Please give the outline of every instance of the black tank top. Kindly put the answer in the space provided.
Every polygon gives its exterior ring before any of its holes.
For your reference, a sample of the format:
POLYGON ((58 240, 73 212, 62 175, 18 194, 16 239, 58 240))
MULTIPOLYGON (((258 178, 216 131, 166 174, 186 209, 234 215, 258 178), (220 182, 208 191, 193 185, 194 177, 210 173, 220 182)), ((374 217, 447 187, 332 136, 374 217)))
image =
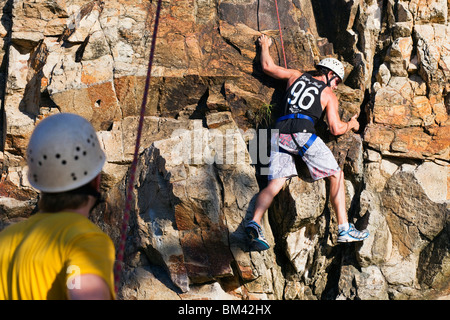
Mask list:
POLYGON ((320 100, 322 92, 326 87, 325 82, 314 79, 310 74, 306 73, 301 76, 290 86, 286 92, 279 117, 290 114, 300 113, 310 117, 314 120, 314 124, 310 121, 306 119, 289 119, 282 121, 276 123, 275 128, 279 129, 280 133, 288 134, 289 133, 304 132, 315 133, 314 125, 321 117, 323 110, 320 100))

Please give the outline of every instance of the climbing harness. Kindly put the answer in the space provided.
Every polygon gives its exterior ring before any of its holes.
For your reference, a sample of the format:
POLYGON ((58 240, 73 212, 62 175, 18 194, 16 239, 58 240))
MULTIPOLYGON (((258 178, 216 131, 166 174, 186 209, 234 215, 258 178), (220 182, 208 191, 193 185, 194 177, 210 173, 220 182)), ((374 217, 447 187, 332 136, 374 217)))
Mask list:
MULTIPOLYGON (((316 139, 318 135, 312 134, 310 138, 308 140, 300 149, 298 153, 302 158, 306 152, 312 145, 316 139)), ((295 142, 295 139, 294 140, 295 142)))
POLYGON ((290 114, 280 117, 275 121, 278 122, 279 122, 290 119, 303 119, 308 120, 313 123, 313 125, 315 124, 313 118, 310 117, 306 115, 298 113, 293 113, 295 114, 290 114))
MULTIPOLYGON (((304 119, 310 121, 314 124, 314 119, 306 115, 298 113, 293 113, 295 114, 290 114, 280 117, 275 122, 279 122, 290 119, 304 119)), ((299 146, 296 141, 294 136, 292 136, 293 140, 297 145, 299 147, 299 151, 298 154, 302 157, 312 144, 313 144, 317 137, 314 133, 310 138, 303 146, 299 146)))
MULTIPOLYGON (((290 134, 293 140, 299 151, 296 153, 300 156, 303 157, 307 151, 313 144, 318 137, 316 134, 312 134, 311 136, 306 143, 302 146, 299 145, 295 138, 294 134, 290 134)), ((278 152, 284 153, 287 154, 292 154, 291 152, 286 150, 282 148, 278 148, 277 151, 278 152)))
POLYGON ((286 69, 287 67, 287 65, 285 52, 283 39, 282 34, 281 24, 279 14, 278 5, 277 0, 275 0, 275 4, 277 16, 279 31, 280 35, 280 39, 282 50, 284 61, 284 65, 286 69))
POLYGON ((132 193, 134 185, 135 176, 142 132, 144 118, 148 95, 149 86, 150 86, 151 73, 155 49, 161 6, 162 0, 158 0, 151 45, 151 49, 149 59, 146 79, 144 93, 141 107, 135 147, 132 165, 130 168, 130 177, 128 182, 127 193, 122 225, 120 242, 117 254, 114 273, 115 289, 115 293, 117 294, 120 282, 120 277, 122 270, 122 266, 124 255, 124 251, 129 220, 132 200, 132 193))

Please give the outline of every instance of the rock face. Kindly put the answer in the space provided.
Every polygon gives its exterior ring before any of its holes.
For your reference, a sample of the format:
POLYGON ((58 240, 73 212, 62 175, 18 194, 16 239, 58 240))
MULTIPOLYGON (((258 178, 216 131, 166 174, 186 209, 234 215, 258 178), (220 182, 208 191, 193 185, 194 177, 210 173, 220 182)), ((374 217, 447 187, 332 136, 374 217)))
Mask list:
MULTIPOLYGON (((133 197, 132 213, 125 252, 125 268, 119 293, 121 299, 395 299, 436 298, 448 295, 450 270, 449 176, 450 124, 450 1, 444 0, 415 1, 279 0, 278 4, 288 68, 311 70, 322 57, 333 56, 344 61, 347 77, 337 90, 341 118, 345 121, 358 112, 361 131, 333 138, 324 124, 317 129, 344 170, 348 213, 355 226, 368 229, 372 235, 363 243, 338 246, 336 218, 328 200, 329 187, 325 180, 312 182, 303 162, 298 163, 299 177, 289 179, 264 218, 263 229, 272 249, 261 253, 250 251, 243 227, 251 217, 256 195, 266 182, 271 121, 285 86, 261 73, 256 37, 265 32, 275 40, 270 52, 278 64, 284 65, 275 7, 272 1, 242 0, 210 1, 163 1, 153 71, 133 197)), ((97 130, 108 159, 103 174, 104 205, 91 216, 118 244, 129 167, 132 160, 156 6, 155 1, 1 0, 2 13, 0 29, 1 52, 1 134, 0 228, 33 214, 38 194, 26 181, 25 149, 34 126, 47 115, 59 112, 73 112, 88 118, 97 130)))

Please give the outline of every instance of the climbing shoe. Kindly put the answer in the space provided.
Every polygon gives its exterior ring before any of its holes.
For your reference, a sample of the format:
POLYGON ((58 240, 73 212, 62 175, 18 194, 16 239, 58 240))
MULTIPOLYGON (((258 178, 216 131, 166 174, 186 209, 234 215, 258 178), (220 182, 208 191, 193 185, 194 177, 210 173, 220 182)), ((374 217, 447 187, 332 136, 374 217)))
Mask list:
POLYGON ((366 239, 369 235, 369 233, 367 230, 359 231, 356 229, 352 223, 349 223, 349 228, 346 230, 339 231, 338 236, 337 242, 341 243, 352 242, 362 241, 366 239))
POLYGON ((259 251, 263 251, 269 249, 270 247, 262 232, 262 229, 259 224, 252 220, 247 224, 245 230, 247 234, 251 240, 251 248, 254 250, 259 251))

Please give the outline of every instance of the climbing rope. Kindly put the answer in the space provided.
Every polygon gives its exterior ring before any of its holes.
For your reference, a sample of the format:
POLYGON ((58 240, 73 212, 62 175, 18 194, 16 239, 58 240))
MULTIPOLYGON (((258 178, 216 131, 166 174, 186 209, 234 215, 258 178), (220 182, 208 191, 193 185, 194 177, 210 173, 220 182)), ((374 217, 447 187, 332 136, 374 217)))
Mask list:
POLYGON ((281 46, 282 47, 282 51, 284 60, 284 65, 286 69, 287 67, 287 65, 285 52, 283 39, 282 34, 281 24, 279 14, 278 5, 277 0, 275 0, 275 4, 277 17, 279 30, 281 46))
POLYGON ((124 251, 126 240, 132 200, 132 194, 134 186, 135 176, 139 152, 144 118, 148 95, 149 86, 150 86, 151 73, 155 48, 162 0, 158 0, 153 33, 152 37, 151 48, 149 59, 146 79, 144 93, 141 107, 135 147, 133 161, 130 170, 130 177, 128 181, 127 194, 121 230, 121 236, 119 246, 117 253, 114 275, 115 287, 115 292, 117 295, 120 282, 120 278, 122 270, 122 266, 124 255, 124 251))
MULTIPOLYGON (((117 254, 114 273, 115 289, 115 293, 118 293, 120 282, 120 278, 122 271, 122 265, 124 256, 124 252, 131 209, 132 197, 133 188, 134 188, 135 177, 142 133, 144 117, 145 113, 148 96, 148 92, 150 84, 151 74, 155 48, 162 0, 158 0, 151 46, 144 92, 140 113, 139 123, 138 126, 135 147, 132 164, 130 168, 130 177, 128 181, 126 201, 121 230, 121 236, 117 254)), ((277 0, 275 2, 277 17, 281 43, 285 67, 287 68, 286 58, 283 40, 277 0)))

